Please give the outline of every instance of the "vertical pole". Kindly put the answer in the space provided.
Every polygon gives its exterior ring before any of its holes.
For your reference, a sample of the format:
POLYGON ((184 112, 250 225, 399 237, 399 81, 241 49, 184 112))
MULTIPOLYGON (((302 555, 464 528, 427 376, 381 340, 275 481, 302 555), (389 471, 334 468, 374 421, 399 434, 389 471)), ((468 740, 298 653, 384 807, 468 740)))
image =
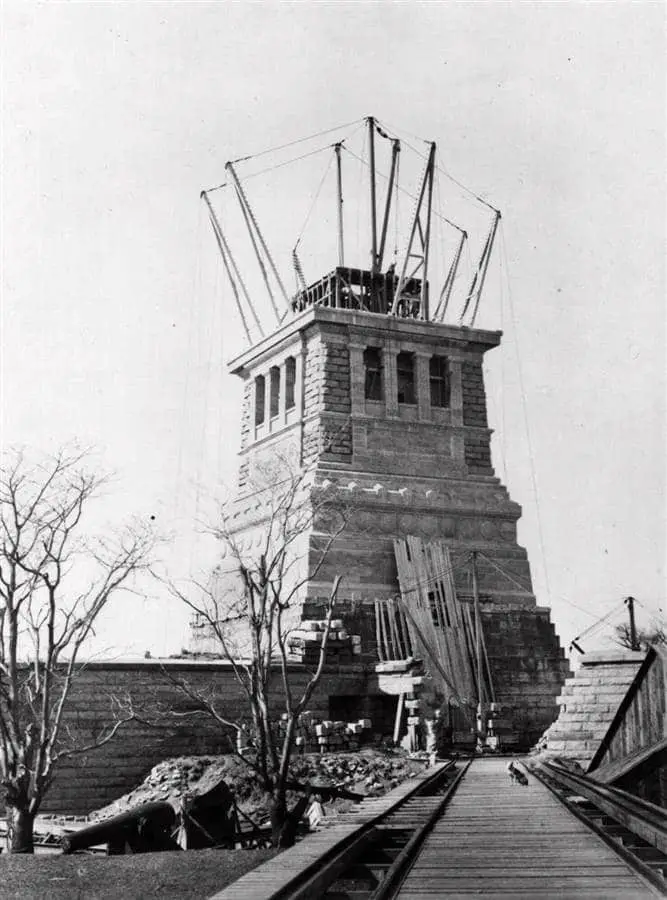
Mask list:
POLYGON ((634 652, 640 649, 637 637, 634 608, 634 598, 630 596, 626 598, 625 603, 627 605, 629 614, 630 636, 631 648, 634 652))
MULTIPOLYGON (((421 236, 421 226, 420 219, 421 209, 428 182, 428 176, 430 167, 431 157, 429 156, 424 170, 424 174, 422 179, 409 237, 406 254, 396 288, 391 314, 396 315, 398 308, 402 289, 406 280, 406 274, 410 257, 417 255, 412 253, 412 248, 418 228, 421 236)), ((422 238, 422 247, 424 243, 422 238)))
POLYGON ((377 264, 378 271, 382 270, 383 261, 392 199, 393 187, 397 165, 398 155, 400 151, 400 141, 394 140, 392 143, 392 158, 386 198, 384 215, 377 264))
POLYGON ((477 551, 473 551, 471 563, 475 619, 475 633, 478 693, 478 719, 483 722, 483 712, 482 708, 483 700, 483 680, 482 657, 481 626, 481 619, 479 601, 477 575, 477 551))
POLYGON ((369 137, 370 181, 371 223, 371 274, 375 274, 377 270, 377 221, 376 196, 375 144, 374 138, 375 132, 375 123, 373 117, 368 117, 369 137))
POLYGON ((479 306, 484 285, 488 269, 496 233, 501 216, 500 212, 496 210, 496 213, 485 251, 485 256, 481 271, 479 283, 476 294, 475 303, 469 327, 473 327, 479 306))
POLYGON ((433 321, 443 323, 447 310, 458 268, 467 236, 467 231, 462 231, 459 245, 443 286, 438 305, 434 313, 433 321))
MULTIPOLYGON (((224 166, 231 174, 241 207, 245 218, 248 223, 248 228, 252 237, 252 230, 250 227, 250 222, 254 227, 255 231, 260 244, 265 254, 274 276, 283 296, 288 313, 291 309, 289 298, 276 267, 272 256, 265 242, 247 198, 231 161, 224 166)), ((276 309, 276 316, 280 319, 276 309)))
POLYGON ((429 321, 428 274, 429 249, 432 212, 432 201, 436 144, 432 142, 429 157, 429 164, 426 225, 425 230, 423 255, 424 253, 421 294, 420 310, 422 320, 429 321))
POLYGON ((344 251, 343 228, 343 206, 342 183, 341 148, 341 143, 336 143, 334 147, 337 165, 337 205, 338 227, 338 258, 340 267, 344 267, 344 251))

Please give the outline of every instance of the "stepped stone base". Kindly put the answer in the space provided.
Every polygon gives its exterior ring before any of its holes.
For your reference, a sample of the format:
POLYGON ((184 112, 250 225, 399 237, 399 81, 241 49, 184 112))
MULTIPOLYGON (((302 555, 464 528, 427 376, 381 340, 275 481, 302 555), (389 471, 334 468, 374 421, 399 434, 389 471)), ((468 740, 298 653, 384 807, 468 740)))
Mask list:
POLYGON ((521 749, 532 746, 546 727, 552 723, 558 714, 557 697, 569 673, 569 665, 550 618, 549 608, 515 609, 499 608, 493 604, 484 604, 482 608, 482 622, 496 701, 501 705, 503 719, 509 719, 521 749))
POLYGON ((609 729, 621 703, 647 654, 628 650, 611 650, 586 654, 580 669, 565 684, 556 702, 561 705, 558 718, 545 732, 538 746, 547 755, 557 756, 574 760, 586 769, 609 729))

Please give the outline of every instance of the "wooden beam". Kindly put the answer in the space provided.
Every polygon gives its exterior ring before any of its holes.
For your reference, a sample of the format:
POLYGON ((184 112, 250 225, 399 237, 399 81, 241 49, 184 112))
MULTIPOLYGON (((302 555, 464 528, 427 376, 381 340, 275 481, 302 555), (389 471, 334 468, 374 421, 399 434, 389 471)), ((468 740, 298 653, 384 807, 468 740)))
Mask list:
POLYGON ((393 737, 394 744, 398 744, 400 736, 403 714, 405 706, 406 693, 401 693, 398 698, 394 728, 393 737))

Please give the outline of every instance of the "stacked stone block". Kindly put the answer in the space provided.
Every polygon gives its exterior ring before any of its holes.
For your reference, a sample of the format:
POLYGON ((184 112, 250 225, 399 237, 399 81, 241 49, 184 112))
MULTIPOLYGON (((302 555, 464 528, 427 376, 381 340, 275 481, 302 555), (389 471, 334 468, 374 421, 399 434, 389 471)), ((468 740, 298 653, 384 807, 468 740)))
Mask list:
POLYGON ((586 769, 607 733, 619 708, 638 672, 645 657, 643 652, 617 650, 588 653, 583 657, 582 664, 573 677, 566 681, 556 702, 561 705, 558 718, 544 734, 539 746, 550 755, 573 759, 586 769))
POLYGON ((350 420, 351 403, 350 394, 350 370, 349 349, 344 345, 323 335, 314 338, 308 342, 306 361, 303 454, 304 465, 309 465, 321 457, 333 461, 349 462, 352 452, 352 432, 350 420))
POLYGON ((522 748, 527 749, 535 743, 544 730, 554 719, 558 711, 556 697, 570 668, 560 645, 547 608, 534 608, 530 611, 514 608, 504 608, 483 602, 481 610, 484 636, 496 695, 502 704, 502 717, 512 723, 513 732, 519 737, 522 748))

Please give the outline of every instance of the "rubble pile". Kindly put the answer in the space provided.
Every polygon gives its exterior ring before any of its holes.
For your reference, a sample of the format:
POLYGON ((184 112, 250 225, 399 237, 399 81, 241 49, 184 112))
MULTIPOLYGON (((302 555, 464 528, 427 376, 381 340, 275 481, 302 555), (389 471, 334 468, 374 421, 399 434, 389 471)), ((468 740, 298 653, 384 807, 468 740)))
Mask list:
MULTIPOLYGON (((299 628, 289 633, 286 641, 289 661, 309 664, 317 664, 319 660, 322 639, 326 626, 326 620, 301 620, 299 628)), ((346 630, 342 619, 332 619, 326 648, 325 663, 330 664, 344 664, 353 662, 355 657, 361 655, 361 637, 357 635, 352 635, 346 630)))
POLYGON ((402 754, 385 755, 373 750, 368 750, 358 753, 335 753, 319 756, 307 756, 294 758, 292 766, 292 773, 295 780, 306 782, 314 786, 345 788, 365 796, 379 796, 394 788, 423 769, 424 761, 411 759, 402 754))
MULTIPOLYGON (((163 800, 174 802, 185 794, 194 795, 203 794, 214 785, 222 781, 229 787, 240 810, 259 821, 269 816, 268 799, 259 788, 256 775, 250 766, 237 756, 227 755, 212 757, 184 757, 165 760, 154 767, 144 781, 132 791, 91 815, 90 821, 105 819, 142 804, 163 800)), ((293 758, 290 777, 297 782, 314 786, 343 788, 367 796, 380 796, 423 769, 424 761, 410 758, 402 752, 386 753, 372 749, 365 749, 354 753, 317 753, 300 755, 293 758)), ((335 801, 326 804, 328 809, 349 805, 349 801, 335 801)))
POLYGON ((100 809, 91 814, 92 819, 108 818, 126 810, 145 803, 160 801, 174 801, 185 795, 196 795, 205 793, 221 781, 235 777, 235 768, 248 769, 243 765, 234 767, 234 757, 183 757, 165 760, 153 767, 144 781, 135 789, 107 806, 100 809))

